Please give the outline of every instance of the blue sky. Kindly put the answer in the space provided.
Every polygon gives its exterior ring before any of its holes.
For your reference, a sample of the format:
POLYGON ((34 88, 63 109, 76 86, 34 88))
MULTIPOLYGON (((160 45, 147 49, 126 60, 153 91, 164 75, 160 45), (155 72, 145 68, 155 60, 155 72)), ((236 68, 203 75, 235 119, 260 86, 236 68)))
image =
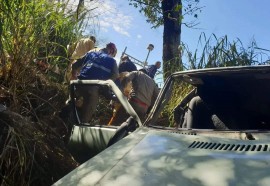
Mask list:
MULTIPOLYGON (((269 38, 270 23, 269 14, 270 0, 262 0, 258 1, 252 0, 200 0, 200 6, 205 6, 200 14, 199 12, 198 20, 199 24, 196 29, 192 29, 182 26, 182 33, 181 35, 182 41, 188 45, 191 51, 195 51, 201 33, 204 32, 208 38, 213 33, 219 38, 227 35, 230 42, 239 38, 242 42, 244 47, 247 47, 254 38, 258 47, 266 49, 270 49, 270 36, 269 38)), ((113 42, 117 45, 118 51, 116 58, 117 62, 126 46, 128 54, 142 61, 145 60, 148 52, 147 47, 150 43, 155 46, 154 50, 150 53, 148 60, 148 64, 152 64, 159 60, 162 61, 163 26, 157 29, 151 29, 151 25, 147 23, 145 17, 137 11, 139 10, 129 5, 127 0, 96 0, 97 4, 91 5, 98 7, 95 12, 98 17, 98 31, 95 33, 99 41, 99 45, 103 46, 108 42, 113 42)), ((184 22, 190 18, 188 17, 184 17, 184 22)))
POLYGON ((258 46, 259 47, 267 49, 270 49, 270 44, 269 29, 270 25, 269 12, 268 8, 270 5, 270 0, 262 0, 258 1, 252 0, 226 0, 228 1, 220 0, 201 0, 201 5, 205 6, 202 12, 199 16, 200 25, 197 26, 202 29, 194 30, 183 27, 182 40, 192 46, 196 46, 199 36, 201 32, 205 32, 209 37, 213 32, 216 36, 221 37, 227 35, 230 41, 235 40, 238 38, 240 39, 245 47, 249 45, 254 38, 258 46))

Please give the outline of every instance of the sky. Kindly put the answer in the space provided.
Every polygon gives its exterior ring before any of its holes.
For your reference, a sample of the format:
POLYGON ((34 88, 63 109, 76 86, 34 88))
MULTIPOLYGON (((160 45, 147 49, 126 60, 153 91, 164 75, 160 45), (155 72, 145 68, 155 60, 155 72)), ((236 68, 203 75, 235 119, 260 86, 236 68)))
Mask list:
MULTIPOLYGON (((238 37, 242 42, 244 47, 247 47, 254 39, 256 42, 258 47, 270 50, 270 36, 269 38, 270 23, 269 14, 270 0, 262 0, 258 1, 254 0, 200 0, 199 6, 203 7, 202 12, 198 14, 197 22, 199 23, 195 29, 193 29, 182 26, 181 40, 188 45, 189 49, 193 51, 201 46, 196 45, 202 32, 206 34, 206 38, 214 34, 219 38, 227 35, 229 41, 237 40, 238 37)), ((101 0, 96 4, 90 5, 98 8, 95 9, 95 14, 98 15, 97 24, 98 22, 98 28, 95 34, 99 41, 99 45, 104 46, 106 43, 111 42, 115 43, 118 49, 118 53, 116 57, 117 63, 126 46, 127 48, 126 53, 139 60, 145 61, 148 53, 147 48, 149 44, 154 44, 154 49, 149 54, 148 61, 147 59, 148 64, 153 64, 157 61, 162 61, 163 26, 157 29, 151 29, 151 25, 146 22, 146 18, 136 9, 132 6, 129 6, 127 0, 101 0)), ((190 20, 190 17, 184 17, 184 21, 190 20)))

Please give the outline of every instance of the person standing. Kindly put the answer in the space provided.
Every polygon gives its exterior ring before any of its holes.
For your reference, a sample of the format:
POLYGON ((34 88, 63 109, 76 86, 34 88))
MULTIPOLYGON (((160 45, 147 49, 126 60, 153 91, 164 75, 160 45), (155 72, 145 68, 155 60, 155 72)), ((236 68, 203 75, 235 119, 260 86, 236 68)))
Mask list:
MULTIPOLYGON (((119 73, 126 72, 138 71, 137 70, 137 68, 135 64, 129 59, 128 55, 124 55, 121 59, 121 60, 118 67, 119 71, 119 73)), ((111 104, 113 109, 113 117, 111 117, 114 118, 114 115, 119 111, 117 110, 123 109, 121 103, 117 100, 111 100, 111 104)), ((119 87, 117 88, 122 89, 121 84, 119 79, 118 78, 115 82, 115 84, 119 87)), ((111 120, 109 123, 110 126, 110 123, 114 120, 112 118, 111 120)))
POLYGON ((89 51, 95 48, 96 38, 93 36, 88 37, 90 38, 83 38, 81 39, 77 42, 75 47, 73 51, 72 50, 73 49, 70 49, 71 51, 68 52, 72 53, 70 57, 71 60, 76 60, 82 57, 89 51))
POLYGON ((137 68, 135 64, 131 61, 127 55, 126 55, 124 56, 123 56, 120 62, 119 67, 119 73, 126 72, 137 71, 137 68))
POLYGON ((72 63, 73 63, 78 59, 82 57, 88 52, 94 49, 95 49, 96 38, 93 36, 88 37, 90 38, 83 38, 76 42, 72 44, 67 46, 67 51, 69 59, 69 63, 66 70, 65 75, 65 81, 68 82, 69 82, 71 77, 70 70, 71 72, 71 67, 72 63))
MULTIPOLYGON (((153 79, 148 76, 148 75, 141 71, 133 71, 131 72, 124 72, 120 74, 120 80, 123 88, 123 92, 126 97, 127 97, 129 102, 141 120, 142 121, 144 121, 146 117, 148 111, 153 105, 158 95, 159 91, 153 79)), ((128 116, 123 109, 119 109, 115 114, 111 120, 108 125, 118 125, 120 124, 128 118, 128 116)))
MULTIPOLYGON (((106 80, 110 79, 114 80, 118 77, 119 73, 118 71, 117 64, 114 58, 117 52, 116 46, 112 43, 107 43, 106 47, 97 52, 89 52, 81 58, 75 61, 72 65, 71 76, 71 80, 79 79, 80 80, 106 80), (78 74, 78 69, 80 71, 78 74)), ((83 98, 83 102, 81 108, 81 122, 86 123, 91 121, 92 115, 95 110, 98 103, 99 97, 99 86, 88 86, 81 86, 76 89, 76 95, 80 97, 81 95, 83 98)))
MULTIPOLYGON (((137 68, 135 64, 131 61, 127 55, 124 55, 121 59, 120 63, 118 67, 119 73, 126 72, 138 71, 137 70, 137 68)), ((120 81, 118 78, 115 82, 117 86, 121 89, 121 86, 120 81)))
POLYGON ((146 73, 153 79, 154 79, 154 77, 157 71, 161 66, 161 62, 159 61, 157 61, 154 65, 150 65, 146 68, 145 69, 146 73))

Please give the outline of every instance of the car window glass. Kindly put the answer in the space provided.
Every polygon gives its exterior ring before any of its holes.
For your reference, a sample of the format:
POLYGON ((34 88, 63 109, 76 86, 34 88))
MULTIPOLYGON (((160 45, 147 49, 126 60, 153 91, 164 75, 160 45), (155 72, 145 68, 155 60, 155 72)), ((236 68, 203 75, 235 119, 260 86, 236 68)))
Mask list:
POLYGON ((194 89, 194 86, 191 85, 185 82, 180 79, 174 79, 172 83, 171 90, 169 90, 170 94, 171 95, 167 95, 168 102, 162 106, 161 112, 158 114, 158 118, 156 122, 153 122, 153 125, 157 126, 166 127, 175 127, 174 116, 174 108, 179 104, 180 104, 183 99, 187 96, 190 91, 194 89))

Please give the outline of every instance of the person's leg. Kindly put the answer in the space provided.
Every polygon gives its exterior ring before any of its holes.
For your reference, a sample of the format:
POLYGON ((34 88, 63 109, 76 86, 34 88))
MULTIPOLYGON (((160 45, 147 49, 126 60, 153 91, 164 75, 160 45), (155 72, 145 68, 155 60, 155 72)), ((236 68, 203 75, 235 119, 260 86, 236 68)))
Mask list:
POLYGON ((108 124, 108 125, 112 125, 119 126, 120 125, 127 120, 129 116, 125 109, 124 108, 119 102, 116 108, 115 107, 115 112, 114 112, 112 117, 109 123, 108 124))
POLYGON ((213 128, 213 123, 211 119, 211 113, 208 107, 207 106, 199 96, 197 96, 193 98, 192 99, 189 104, 188 111, 186 116, 187 122, 187 128, 208 129, 211 128, 213 128))
POLYGON ((198 97, 194 97, 190 102, 188 107, 187 116, 187 128, 198 128, 197 118, 196 119, 197 115, 198 105, 200 105, 201 101, 202 100, 198 97))
MULTIPOLYGON (((128 119, 130 115, 128 114, 122 105, 121 105, 119 109, 118 108, 116 112, 113 116, 110 121, 108 125, 120 125, 128 119)), ((139 104, 135 102, 130 101, 130 103, 133 108, 141 120, 143 122, 145 119, 148 108, 139 104)))
POLYGON ((92 116, 96 109, 97 103, 98 105, 99 96, 98 91, 98 87, 96 86, 89 86, 85 87, 82 87, 82 89, 80 89, 80 93, 83 97, 83 103, 81 109, 81 122, 84 123, 89 123, 92 118, 92 116))

